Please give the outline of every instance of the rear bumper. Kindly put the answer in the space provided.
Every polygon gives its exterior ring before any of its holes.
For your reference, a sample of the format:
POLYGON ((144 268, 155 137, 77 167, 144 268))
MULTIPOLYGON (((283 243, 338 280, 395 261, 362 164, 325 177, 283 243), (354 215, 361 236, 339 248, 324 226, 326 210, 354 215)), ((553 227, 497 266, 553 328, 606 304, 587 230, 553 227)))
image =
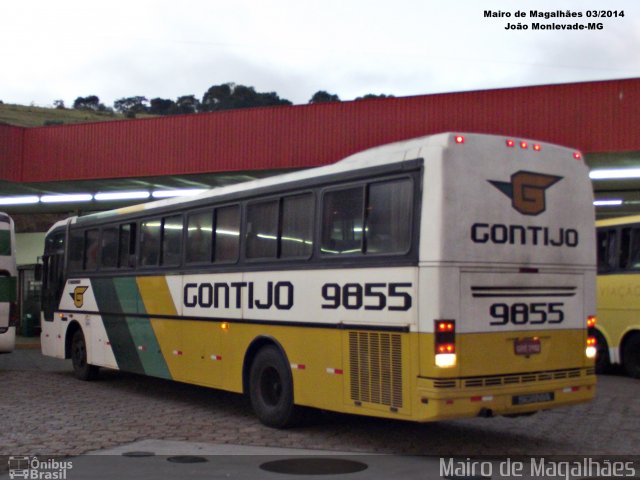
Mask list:
POLYGON ((593 399, 596 389, 596 376, 593 368, 582 368, 563 371, 545 372, 537 372, 533 374, 512 375, 485 377, 476 377, 472 379, 439 379, 419 378, 417 386, 418 421, 429 421, 465 417, 526 414, 532 412, 587 402, 593 399))

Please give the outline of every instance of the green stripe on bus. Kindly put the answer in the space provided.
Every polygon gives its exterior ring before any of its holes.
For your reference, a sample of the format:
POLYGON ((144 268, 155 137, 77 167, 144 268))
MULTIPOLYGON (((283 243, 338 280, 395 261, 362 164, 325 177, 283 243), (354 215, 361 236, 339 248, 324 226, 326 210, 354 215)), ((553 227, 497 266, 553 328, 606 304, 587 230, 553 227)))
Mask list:
POLYGON ((109 312, 101 317, 119 369, 130 372, 144 374, 144 369, 137 352, 136 345, 131 335, 113 280, 108 278, 91 279, 99 312, 109 312))
POLYGON ((17 277, 0 276, 0 302, 15 302, 17 297, 16 293, 17 289, 17 277))
MULTIPOLYGON (((125 317, 126 322, 132 339, 136 347, 137 354, 146 374, 153 376, 169 379, 171 378, 170 372, 162 354, 160 346, 155 335, 154 331, 148 318, 129 317, 125 317)), ((142 313, 146 313, 138 288, 136 281, 134 277, 114 278, 114 284, 123 312, 142 313)))
POLYGON ((11 234, 10 230, 0 230, 0 255, 4 256, 11 255, 12 251, 11 244, 11 234))

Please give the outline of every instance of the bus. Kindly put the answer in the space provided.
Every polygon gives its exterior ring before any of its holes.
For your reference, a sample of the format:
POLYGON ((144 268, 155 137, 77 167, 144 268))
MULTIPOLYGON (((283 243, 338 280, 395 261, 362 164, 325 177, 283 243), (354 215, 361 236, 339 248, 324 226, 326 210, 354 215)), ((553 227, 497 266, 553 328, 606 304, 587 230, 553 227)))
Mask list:
POLYGON ((4 213, 0 213, 0 353, 9 353, 13 351, 15 347, 16 326, 18 322, 17 299, 17 273, 15 251, 15 240, 14 223, 11 217, 4 213))
POLYGON ((100 366, 247 394, 258 419, 272 428, 293 426, 308 408, 423 422, 472 416, 519 415, 589 401, 595 395, 595 348, 586 326, 595 316, 595 219, 588 170, 578 151, 529 140, 486 135, 445 133, 389 144, 357 153, 334 164, 210 190, 193 197, 168 199, 60 221, 46 234, 41 345, 44 355, 71 359, 78 379, 94 379, 100 366))
POLYGON ((598 372, 607 373, 613 365, 621 365, 630 376, 640 379, 640 215, 596 221, 598 266, 597 287, 597 314, 599 319, 595 334, 598 347, 596 366, 598 372))

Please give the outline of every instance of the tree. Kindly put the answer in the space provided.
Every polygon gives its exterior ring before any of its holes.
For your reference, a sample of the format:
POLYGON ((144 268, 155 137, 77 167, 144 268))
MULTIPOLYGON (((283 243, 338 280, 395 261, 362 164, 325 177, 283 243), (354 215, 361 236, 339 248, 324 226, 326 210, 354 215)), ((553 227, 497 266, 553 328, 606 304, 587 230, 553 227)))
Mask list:
POLYGON ((173 109, 172 113, 179 114, 192 114, 197 112, 200 107, 200 103, 198 99, 193 95, 188 95, 184 96, 180 96, 175 103, 173 109))
POLYGON ((341 101, 337 94, 331 94, 323 90, 316 92, 311 98, 308 103, 313 104, 317 103, 334 102, 341 101))
POLYGON ((159 115, 171 115, 174 111, 176 107, 176 103, 172 100, 159 98, 155 98, 150 100, 150 106, 148 110, 150 114, 159 115))
POLYGON ((53 104, 56 109, 65 109, 64 101, 60 99, 58 100, 54 100, 53 104))
POLYGON ((119 112, 123 113, 127 118, 135 118, 136 114, 148 112, 149 108, 145 103, 148 102, 147 98, 142 96, 135 96, 133 97, 128 97, 119 99, 114 102, 114 109, 119 112))
POLYGON ((73 104, 73 108, 79 110, 105 111, 106 107, 100 101, 98 96, 94 95, 90 95, 86 97, 77 97, 73 104))
POLYGON ((205 112, 219 110, 227 108, 231 101, 232 88, 236 85, 232 83, 228 83, 224 84, 211 86, 203 96, 201 104, 201 111, 205 112))
POLYGON ((292 103, 286 99, 282 99, 274 92, 259 93, 255 91, 254 87, 243 86, 232 83, 211 86, 204 95, 200 107, 200 111, 207 112, 224 110, 242 108, 284 105, 291 105, 292 103))
POLYGON ((356 101, 359 100, 375 99, 394 98, 394 96, 393 95, 379 94, 367 94, 363 96, 355 98, 356 101))

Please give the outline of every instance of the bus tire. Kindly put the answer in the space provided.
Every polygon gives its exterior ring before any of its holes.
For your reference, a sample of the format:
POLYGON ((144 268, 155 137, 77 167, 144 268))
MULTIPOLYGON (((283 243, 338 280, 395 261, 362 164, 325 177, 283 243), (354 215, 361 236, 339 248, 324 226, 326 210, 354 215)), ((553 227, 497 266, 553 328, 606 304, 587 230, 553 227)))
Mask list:
POLYGON ((622 354, 622 362, 625 369, 629 376, 636 378, 640 378, 640 334, 636 333, 625 341, 624 344, 622 354))
POLYGON ((95 379, 98 375, 98 367, 87 363, 87 351, 85 339, 82 330, 78 329, 73 336, 71 346, 71 358, 75 377, 81 380, 88 381, 95 379))
POLYGON ((273 345, 267 345, 260 349, 252 362, 249 377, 249 395, 252 407, 259 420, 265 425, 276 428, 287 428, 295 425, 299 419, 299 409, 294 405, 292 376, 290 367, 277 347, 273 345))
POLYGON ((596 374, 605 374, 610 373, 611 369, 611 365, 608 345, 605 338, 599 331, 595 331, 594 335, 596 338, 596 353, 595 366, 596 374))

